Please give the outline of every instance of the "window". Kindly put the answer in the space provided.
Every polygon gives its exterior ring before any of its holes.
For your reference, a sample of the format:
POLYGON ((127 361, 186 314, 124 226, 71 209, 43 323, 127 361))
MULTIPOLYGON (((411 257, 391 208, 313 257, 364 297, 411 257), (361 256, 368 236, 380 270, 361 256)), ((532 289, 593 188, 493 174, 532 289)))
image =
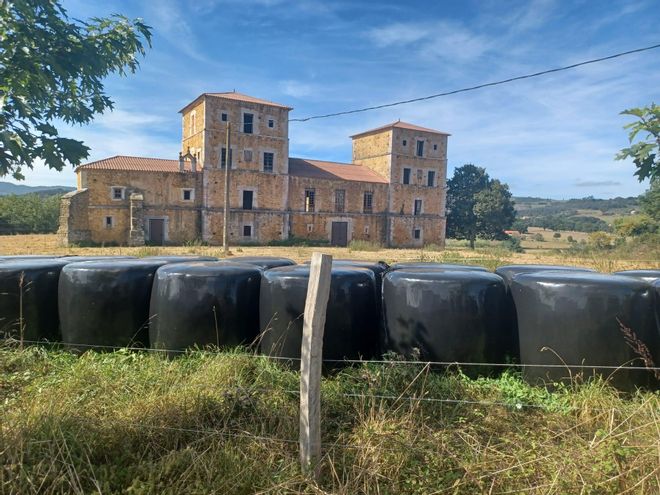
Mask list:
POLYGON ((244 210, 252 210, 253 208, 254 191, 250 190, 244 190, 242 194, 242 206, 244 210))
POLYGON ((182 189, 182 200, 185 201, 192 201, 194 198, 194 189, 182 189))
POLYGON ((191 114, 190 119, 190 133, 191 135, 196 133, 196 113, 194 110, 191 114))
POLYGON ((341 189, 337 189, 339 190, 335 190, 335 211, 340 213, 345 211, 345 190, 341 189))
POLYGON ((304 195, 305 193, 305 198, 304 208, 305 212, 314 212, 315 208, 315 190, 313 189, 306 189, 304 195))
POLYGON ((437 144, 434 144, 433 146, 433 150, 436 151, 437 151, 437 144))
POLYGON ((248 149, 244 150, 244 161, 248 163, 251 162, 252 162, 252 150, 246 150, 248 149))
MULTIPOLYGON (((221 168, 225 168, 226 164, 226 148, 222 147, 224 148, 221 148, 221 168)), ((229 156, 230 168, 233 163, 233 150, 229 149, 229 156)))
POLYGON ((273 172, 274 164, 274 153, 270 152, 264 152, 263 155, 263 171, 266 172, 271 173, 273 172))
POLYGON ((418 140, 417 143, 416 154, 418 157, 422 157, 423 156, 424 148, 424 141, 418 140))
POLYGON ((243 116, 243 132, 248 134, 252 134, 253 132, 253 125, 254 115, 250 113, 244 113, 243 116))
POLYGON ((363 199, 363 212, 366 213, 372 213, 373 211, 373 192, 369 191, 368 192, 364 192, 363 199))
POLYGON ((416 215, 421 215, 422 213, 422 208, 423 204, 421 199, 415 199, 414 204, 414 209, 413 214, 416 215))
POLYGON ((104 220, 104 224, 105 228, 109 229, 113 227, 114 225, 114 218, 111 216, 106 216, 104 220))
POLYGON ((422 169, 418 169, 417 172, 417 183, 418 185, 422 185, 423 177, 423 171, 422 169))
POLYGON ((114 200, 123 200, 124 198, 124 194, 125 188, 123 187, 112 187, 111 190, 111 199, 114 200))
POLYGON ((243 228, 243 236, 246 237, 252 237, 252 226, 250 225, 244 225, 243 228))
POLYGON ((435 171, 428 171, 427 180, 427 184, 429 187, 433 187, 435 184, 435 171))
POLYGON ((313 226, 314 228, 313 224, 307 224, 307 231, 308 233, 312 233, 313 231, 313 226))
POLYGON ((403 139, 402 144, 404 147, 407 146, 407 140, 405 139, 403 139))
POLYGON ((419 228, 415 228, 413 231, 413 236, 415 240, 420 240, 421 238, 421 229, 419 228))
POLYGON ((227 113, 223 113, 225 112, 221 113, 221 121, 223 122, 227 122, 228 118, 228 117, 227 113))
POLYGON ((274 126, 274 120, 272 119, 268 119, 268 126, 269 128, 273 128, 274 126))
POLYGON ((404 168, 403 171, 403 184, 410 184, 410 180, 411 170, 410 168, 404 168))
POLYGON ((368 236, 369 234, 369 227, 367 224, 364 228, 364 234, 368 236))

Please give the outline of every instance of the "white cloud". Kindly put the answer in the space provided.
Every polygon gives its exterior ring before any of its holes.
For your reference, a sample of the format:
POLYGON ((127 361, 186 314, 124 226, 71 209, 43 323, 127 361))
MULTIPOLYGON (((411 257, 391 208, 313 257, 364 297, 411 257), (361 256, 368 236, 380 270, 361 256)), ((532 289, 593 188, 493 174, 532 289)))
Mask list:
POLYGON ((310 84, 304 82, 293 80, 284 80, 279 83, 279 87, 281 92, 286 95, 291 96, 295 98, 301 98, 306 97, 312 95, 315 91, 314 86, 310 84))

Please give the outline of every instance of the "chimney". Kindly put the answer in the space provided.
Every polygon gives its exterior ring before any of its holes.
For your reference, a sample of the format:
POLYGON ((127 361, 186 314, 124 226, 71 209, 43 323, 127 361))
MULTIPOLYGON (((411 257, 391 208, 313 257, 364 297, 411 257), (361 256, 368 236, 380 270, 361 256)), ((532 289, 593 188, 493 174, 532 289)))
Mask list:
POLYGON ((181 152, 179 154, 179 170, 180 172, 184 172, 185 168, 185 164, 183 156, 181 152))

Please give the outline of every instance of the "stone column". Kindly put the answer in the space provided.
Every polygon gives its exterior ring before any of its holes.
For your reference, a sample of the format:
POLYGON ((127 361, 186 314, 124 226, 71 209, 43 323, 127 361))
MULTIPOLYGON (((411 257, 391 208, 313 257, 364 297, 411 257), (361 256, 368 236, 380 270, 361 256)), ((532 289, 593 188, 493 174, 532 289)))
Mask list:
POLYGON ((129 246, 145 246, 144 218, 144 213, 143 204, 144 198, 141 193, 131 193, 129 198, 130 204, 130 229, 128 243, 129 246))

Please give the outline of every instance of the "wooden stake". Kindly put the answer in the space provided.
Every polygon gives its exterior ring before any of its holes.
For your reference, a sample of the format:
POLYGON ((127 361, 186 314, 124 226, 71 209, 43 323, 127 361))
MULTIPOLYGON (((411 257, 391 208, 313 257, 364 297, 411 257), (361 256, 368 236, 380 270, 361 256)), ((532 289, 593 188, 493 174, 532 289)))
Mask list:
POLYGON ((229 122, 227 122, 226 140, 225 159, 224 197, 223 220, 223 256, 228 257, 228 233, 229 211, 230 204, 229 199, 229 177, 231 165, 230 160, 232 156, 231 153, 231 127, 229 122))
POLYGON ((313 253, 311 260, 309 282, 305 306, 301 352, 300 411, 300 457, 303 470, 317 478, 319 474, 319 463, 321 455, 320 410, 320 395, 323 337, 327 305, 330 289, 332 261, 332 256, 320 253, 313 253))

